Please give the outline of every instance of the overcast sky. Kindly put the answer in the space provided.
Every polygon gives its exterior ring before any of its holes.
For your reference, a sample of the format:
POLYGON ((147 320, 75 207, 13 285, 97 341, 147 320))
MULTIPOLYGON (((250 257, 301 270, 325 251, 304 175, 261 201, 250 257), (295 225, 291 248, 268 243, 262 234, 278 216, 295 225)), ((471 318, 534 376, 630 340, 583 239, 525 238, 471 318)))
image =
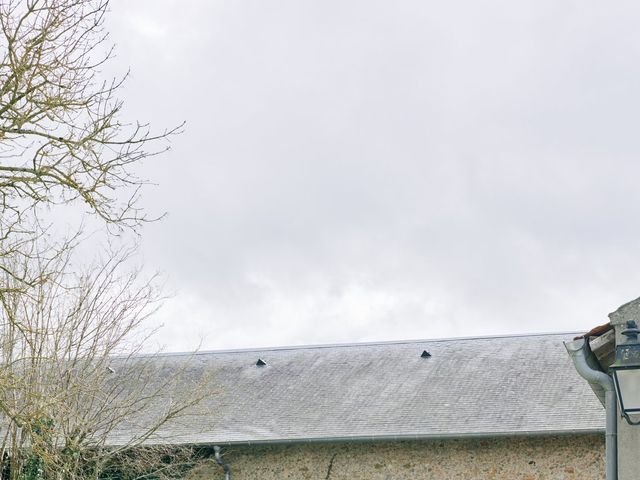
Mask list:
POLYGON ((121 71, 131 68, 131 78, 123 92, 127 115, 163 128, 187 120, 185 133, 174 140, 170 154, 147 161, 143 174, 159 185, 145 191, 144 204, 152 212, 168 211, 169 217, 144 229, 142 250, 148 267, 164 271, 168 290, 176 293, 154 320, 166 324, 159 340, 170 350, 204 349, 582 330, 606 321, 607 312, 640 295, 640 5, 632 1, 470 0, 337 0, 213 0, 135 1, 113 0, 109 25, 118 56, 112 67, 121 71))

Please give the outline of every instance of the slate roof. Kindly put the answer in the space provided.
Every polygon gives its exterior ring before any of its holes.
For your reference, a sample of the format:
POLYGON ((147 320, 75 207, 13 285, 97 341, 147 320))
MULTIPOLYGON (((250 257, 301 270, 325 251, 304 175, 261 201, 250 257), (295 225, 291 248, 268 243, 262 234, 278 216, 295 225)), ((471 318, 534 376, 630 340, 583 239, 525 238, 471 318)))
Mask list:
POLYGON ((586 382, 578 376, 562 343, 576 334, 546 334, 539 335, 454 339, 205 352, 194 355, 164 355, 160 360, 171 368, 185 368, 184 380, 200 378, 205 372, 213 372, 215 393, 203 406, 206 415, 190 417, 159 432, 159 438, 166 436, 173 442, 196 444, 230 444, 387 439, 488 437, 510 435, 578 434, 604 431, 604 410, 586 382), (259 358, 266 362, 266 366, 255 366, 259 358), (432 355, 426 358, 420 356, 425 349, 432 355))

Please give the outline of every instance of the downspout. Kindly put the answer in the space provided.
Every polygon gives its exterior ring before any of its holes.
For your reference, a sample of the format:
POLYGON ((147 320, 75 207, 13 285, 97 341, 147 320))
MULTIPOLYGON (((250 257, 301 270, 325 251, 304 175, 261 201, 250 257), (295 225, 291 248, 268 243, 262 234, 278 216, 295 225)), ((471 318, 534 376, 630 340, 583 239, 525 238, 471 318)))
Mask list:
POLYGON ((224 473, 224 480, 231 480, 231 470, 229 465, 222 458, 220 453, 222 448, 218 446, 214 446, 214 452, 215 460, 218 465, 222 466, 224 473))
POLYGON ((602 389, 605 399, 604 403, 606 414, 605 439, 606 459, 606 480, 617 480, 617 407, 613 381, 611 377, 607 374, 590 366, 587 361, 587 355, 590 353, 588 345, 585 339, 579 339, 571 342, 565 342, 565 346, 571 358, 578 373, 589 383, 602 389))

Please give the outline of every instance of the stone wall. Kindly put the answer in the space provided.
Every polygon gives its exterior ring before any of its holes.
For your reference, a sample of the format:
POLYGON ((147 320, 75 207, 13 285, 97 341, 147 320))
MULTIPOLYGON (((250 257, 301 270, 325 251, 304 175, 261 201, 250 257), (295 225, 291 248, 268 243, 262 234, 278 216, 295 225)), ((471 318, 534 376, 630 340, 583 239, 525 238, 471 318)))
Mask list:
MULTIPOLYGON (((313 444, 280 446, 239 446, 223 448, 223 456, 231 467, 233 480, 278 480, 289 479, 312 480, 447 480, 451 479, 470 480, 601 480, 605 478, 604 435, 541 437, 409 442, 313 444)), ((222 467, 210 461, 191 473, 190 480, 223 479, 222 467)))

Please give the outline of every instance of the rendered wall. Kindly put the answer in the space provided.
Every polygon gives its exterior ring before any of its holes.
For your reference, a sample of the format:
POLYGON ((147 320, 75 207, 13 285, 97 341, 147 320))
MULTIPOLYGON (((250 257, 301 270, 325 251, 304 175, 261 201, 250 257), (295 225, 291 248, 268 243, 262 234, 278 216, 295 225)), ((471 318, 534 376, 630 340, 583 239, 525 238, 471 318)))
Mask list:
MULTIPOLYGON (((233 480, 276 480, 289 479, 312 480, 447 480, 451 479, 468 480, 604 480, 604 435, 573 436, 451 441, 339 444, 324 444, 260 447, 229 447, 223 450, 223 456, 232 468, 233 480)), ((222 468, 212 462, 192 472, 189 480, 223 479, 222 468)))

